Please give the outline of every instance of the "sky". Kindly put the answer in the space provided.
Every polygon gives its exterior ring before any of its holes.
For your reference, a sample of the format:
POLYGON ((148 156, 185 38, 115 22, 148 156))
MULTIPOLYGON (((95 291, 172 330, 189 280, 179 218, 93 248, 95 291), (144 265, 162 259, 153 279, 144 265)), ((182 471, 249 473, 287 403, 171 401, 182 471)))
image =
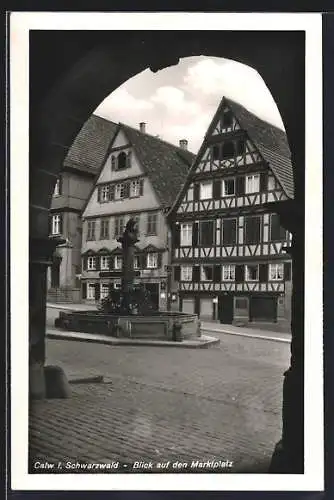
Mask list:
POLYGON ((147 133, 161 138, 173 144, 179 145, 179 139, 188 139, 188 150, 196 153, 201 146, 204 136, 223 96, 227 97, 239 103, 264 120, 280 128, 285 129, 274 100, 260 75, 253 68, 231 60, 220 58, 198 56, 181 59, 178 65, 166 68, 155 73, 148 69, 130 79, 108 96, 93 113, 115 122, 121 122, 139 129, 139 122, 145 122, 147 133))

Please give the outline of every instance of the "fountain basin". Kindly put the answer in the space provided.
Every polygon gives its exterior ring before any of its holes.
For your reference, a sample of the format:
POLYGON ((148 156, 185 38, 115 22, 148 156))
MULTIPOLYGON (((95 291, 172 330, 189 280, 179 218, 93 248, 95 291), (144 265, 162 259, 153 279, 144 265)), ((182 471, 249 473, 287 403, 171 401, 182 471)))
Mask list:
POLYGON ((179 312, 158 311, 150 313, 150 315, 126 315, 112 314, 101 311, 86 311, 65 312, 61 311, 55 321, 56 328, 60 328, 68 331, 101 334, 121 338, 152 339, 173 341, 180 341, 201 336, 200 327, 200 322, 197 315, 179 312))

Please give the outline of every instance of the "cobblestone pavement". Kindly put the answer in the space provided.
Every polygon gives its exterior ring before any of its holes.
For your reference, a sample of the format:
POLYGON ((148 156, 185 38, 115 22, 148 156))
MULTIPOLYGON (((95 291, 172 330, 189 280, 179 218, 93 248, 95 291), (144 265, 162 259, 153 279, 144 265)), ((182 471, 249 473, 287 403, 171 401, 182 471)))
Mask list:
POLYGON ((63 463, 62 472, 76 472, 66 469, 66 461, 100 462, 118 461, 122 464, 131 464, 136 461, 167 461, 220 460, 233 462, 233 467, 218 471, 265 471, 275 444, 280 439, 283 372, 289 364, 289 344, 226 335, 221 337, 221 345, 204 350, 167 349, 155 347, 110 346, 63 340, 47 340, 47 363, 62 366, 70 379, 90 375, 104 375, 104 383, 72 384, 72 399, 36 401, 32 404, 30 414, 30 461, 47 460, 63 463))

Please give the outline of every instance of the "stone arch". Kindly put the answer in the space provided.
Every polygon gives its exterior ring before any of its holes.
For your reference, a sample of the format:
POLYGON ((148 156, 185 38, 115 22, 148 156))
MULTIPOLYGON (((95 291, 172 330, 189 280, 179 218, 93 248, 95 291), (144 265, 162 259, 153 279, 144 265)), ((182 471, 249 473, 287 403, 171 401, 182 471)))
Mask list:
MULTIPOLYGON (((40 293, 31 296, 30 363, 41 365, 41 378, 43 380, 45 320, 45 266, 55 245, 48 240, 48 211, 54 186, 67 152, 75 137, 84 123, 104 98, 128 79, 149 67, 154 72, 177 63, 181 58, 198 55, 228 58, 250 66, 259 72, 272 94, 283 120, 289 141, 294 169, 295 197, 292 208, 288 206, 286 222, 288 228, 294 235, 294 281, 292 329, 293 333, 291 368, 285 380, 284 394, 285 406, 282 447, 273 462, 275 471, 301 472, 303 465, 302 409, 303 333, 303 259, 304 161, 304 34, 300 32, 214 32, 210 31, 160 32, 40 32, 31 33, 30 46, 30 177, 31 181, 30 202, 30 253, 31 287, 40 293), (291 209, 296 217, 291 227, 291 209)), ((37 389, 31 388, 32 392, 43 394, 42 385, 37 389)))

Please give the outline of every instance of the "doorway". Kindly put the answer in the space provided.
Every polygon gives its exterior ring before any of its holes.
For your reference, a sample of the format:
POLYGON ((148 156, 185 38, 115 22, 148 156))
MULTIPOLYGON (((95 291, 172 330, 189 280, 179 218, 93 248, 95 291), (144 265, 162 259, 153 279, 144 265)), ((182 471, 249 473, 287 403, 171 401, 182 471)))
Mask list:
POLYGON ((221 323, 228 324, 232 324, 233 320, 233 295, 229 294, 225 294, 227 295, 220 295, 218 299, 218 318, 220 322, 221 323))
POLYGON ((276 322, 277 318, 277 297, 251 297, 250 304, 250 321, 261 321, 276 322))

